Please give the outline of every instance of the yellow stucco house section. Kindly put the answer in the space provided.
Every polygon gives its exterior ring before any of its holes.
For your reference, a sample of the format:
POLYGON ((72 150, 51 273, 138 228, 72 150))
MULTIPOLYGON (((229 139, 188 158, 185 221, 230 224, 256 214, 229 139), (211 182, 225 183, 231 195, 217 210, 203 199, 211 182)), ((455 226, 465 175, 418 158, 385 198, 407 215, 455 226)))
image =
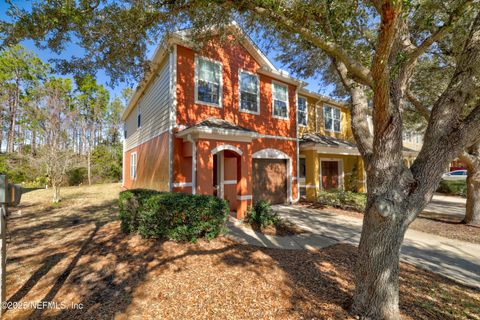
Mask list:
MULTIPOLYGON (((306 120, 299 124, 298 135, 300 139, 300 173, 299 182, 301 195, 306 196, 307 200, 316 200, 320 190, 339 189, 358 192, 366 192, 366 175, 363 161, 355 143, 351 127, 351 115, 349 107, 341 103, 305 89, 299 89, 297 100, 298 107, 306 105, 306 120)), ((404 145, 404 162, 408 167, 412 164, 422 146, 422 141, 416 136, 412 136, 407 134, 403 141, 404 145)))
POLYGON ((363 161, 355 145, 350 123, 351 119, 350 111, 347 106, 312 92, 303 89, 298 92, 298 99, 305 99, 307 112, 306 126, 299 123, 299 135, 301 139, 300 150, 300 185, 302 193, 309 200, 315 200, 320 190, 333 189, 341 189, 359 192, 366 192, 365 171, 363 161))

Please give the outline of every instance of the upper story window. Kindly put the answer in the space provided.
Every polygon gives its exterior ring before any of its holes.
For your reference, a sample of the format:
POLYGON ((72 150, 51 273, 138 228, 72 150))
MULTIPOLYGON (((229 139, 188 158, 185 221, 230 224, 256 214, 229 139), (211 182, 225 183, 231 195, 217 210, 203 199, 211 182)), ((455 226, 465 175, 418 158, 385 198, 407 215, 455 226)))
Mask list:
POLYGON ((298 97, 298 99, 297 104, 298 102, 297 111, 297 115, 298 123, 301 127, 302 126, 306 127, 308 122, 308 117, 307 100, 303 97, 298 97))
POLYGON ((330 131, 341 132, 341 110, 338 108, 326 105, 324 107, 324 126, 325 130, 330 131))
POLYGON ((196 57, 195 66, 195 78, 196 82, 195 93, 195 97, 196 103, 206 104, 221 107, 222 85, 222 66, 219 62, 200 57, 196 57))
POLYGON ((276 82, 272 82, 272 89, 273 117, 285 119, 288 119, 288 88, 286 85, 280 84, 276 82))
POLYGON ((130 156, 130 177, 131 179, 135 179, 137 175, 136 176, 137 170, 137 154, 136 152, 132 152, 130 156))
POLYGON ((240 104, 239 109, 241 111, 258 114, 259 112, 259 80, 257 75, 247 72, 241 70, 239 73, 239 98, 240 104))
POLYGON ((138 105, 137 110, 137 127, 140 128, 141 126, 141 109, 140 105, 138 105))

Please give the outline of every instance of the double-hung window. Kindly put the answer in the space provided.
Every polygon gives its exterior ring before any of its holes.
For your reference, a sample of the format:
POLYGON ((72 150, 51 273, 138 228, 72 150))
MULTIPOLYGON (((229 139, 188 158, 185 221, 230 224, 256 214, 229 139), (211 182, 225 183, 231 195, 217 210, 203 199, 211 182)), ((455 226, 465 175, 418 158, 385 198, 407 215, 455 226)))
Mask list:
POLYGON ((244 71, 239 71, 239 87, 240 103, 239 107, 240 111, 241 111, 259 114, 259 81, 258 76, 244 71))
POLYGON ((201 103, 221 107, 222 85, 222 68, 221 63, 200 57, 196 57, 195 71, 196 83, 195 93, 196 95, 196 103, 201 103))
POLYGON ((137 170, 137 153, 135 152, 130 155, 130 177, 131 179, 135 179, 137 175, 136 176, 137 170))
POLYGON ((298 97, 298 99, 297 104, 298 102, 297 110, 297 114, 298 124, 305 127, 307 126, 308 118, 307 104, 307 100, 306 99, 302 97, 298 97))
POLYGON ((288 89, 286 85, 283 85, 273 81, 272 85, 272 89, 273 111, 273 117, 280 118, 288 119, 288 89))
POLYGON ((325 130, 330 131, 341 132, 341 110, 338 108, 326 105, 325 107, 324 105, 324 126, 325 130))

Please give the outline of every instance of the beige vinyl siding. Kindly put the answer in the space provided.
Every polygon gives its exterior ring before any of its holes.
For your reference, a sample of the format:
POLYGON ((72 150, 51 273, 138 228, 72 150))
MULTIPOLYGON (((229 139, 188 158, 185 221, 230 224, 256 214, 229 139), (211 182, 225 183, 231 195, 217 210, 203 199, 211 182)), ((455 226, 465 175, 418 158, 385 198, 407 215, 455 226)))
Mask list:
POLYGON ((145 142, 165 131, 169 129, 170 105, 170 67, 168 56, 166 56, 157 74, 147 88, 135 107, 126 119, 126 123, 127 137, 125 143, 126 151, 145 142), (141 111, 141 127, 137 129, 137 117, 139 106, 141 111))

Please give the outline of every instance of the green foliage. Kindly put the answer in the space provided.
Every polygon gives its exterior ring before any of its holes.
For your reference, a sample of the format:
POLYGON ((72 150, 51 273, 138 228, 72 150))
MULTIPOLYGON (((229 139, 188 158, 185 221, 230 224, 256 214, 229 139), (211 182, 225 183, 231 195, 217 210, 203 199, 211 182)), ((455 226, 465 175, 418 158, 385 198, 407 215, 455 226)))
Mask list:
POLYGON ((278 216, 272 209, 268 201, 261 200, 254 203, 253 207, 252 207, 250 212, 248 213, 247 220, 249 224, 254 225, 261 227, 266 227, 272 225, 277 225, 282 220, 278 216))
POLYGON ((204 195, 195 195, 180 193, 159 192, 151 190, 138 189, 121 192, 119 200, 121 227, 124 232, 136 233, 148 238, 164 238, 177 241, 189 241, 194 242, 200 238, 213 239, 225 231, 225 223, 229 213, 229 208, 227 202, 216 197, 204 195))
POLYGON ((23 186, 40 187, 45 187, 46 178, 38 167, 34 166, 28 157, 23 156, 22 154, 17 154, 13 153, 11 154, 6 154, 0 155, 0 173, 3 173, 7 175, 10 182, 17 184, 22 184, 23 186))
POLYGON ((87 169, 84 167, 76 167, 67 171, 68 185, 71 186, 77 186, 84 183, 86 181, 87 175, 87 169))
POLYGON ((92 173, 94 181, 103 183, 108 182, 117 182, 121 180, 122 176, 122 155, 123 151, 122 146, 119 142, 112 145, 104 144, 97 145, 93 150, 92 155, 92 173))
POLYGON ((464 196, 465 197, 467 193, 467 190, 466 181, 462 180, 442 180, 440 183, 439 187, 437 190, 437 192, 454 195, 464 196))
POLYGON ((339 190, 331 190, 329 191, 320 191, 317 199, 318 203, 347 210, 353 210, 361 212, 365 211, 366 201, 366 194, 353 192, 349 191, 339 190))

